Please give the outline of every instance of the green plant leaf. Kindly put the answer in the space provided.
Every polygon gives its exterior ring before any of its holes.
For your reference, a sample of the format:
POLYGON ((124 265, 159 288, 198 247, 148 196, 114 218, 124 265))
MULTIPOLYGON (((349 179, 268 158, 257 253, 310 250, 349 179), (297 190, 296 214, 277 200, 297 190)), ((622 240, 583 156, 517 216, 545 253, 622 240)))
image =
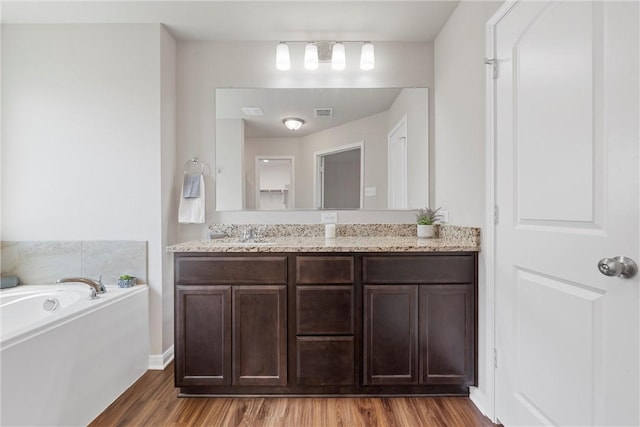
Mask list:
POLYGON ((422 225, 433 225, 436 221, 440 220, 442 216, 439 212, 441 208, 438 208, 434 210, 427 207, 423 209, 419 209, 416 215, 417 219, 417 224, 422 225))

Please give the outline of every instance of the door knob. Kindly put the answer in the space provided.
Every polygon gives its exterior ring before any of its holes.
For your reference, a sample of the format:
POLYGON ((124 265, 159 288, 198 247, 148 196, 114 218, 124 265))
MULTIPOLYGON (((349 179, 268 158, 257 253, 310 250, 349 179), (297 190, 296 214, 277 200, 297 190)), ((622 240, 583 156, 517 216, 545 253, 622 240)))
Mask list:
POLYGON ((618 256, 613 258, 604 258, 598 262, 598 268, 601 273, 607 276, 621 277, 626 278, 631 278, 635 276, 638 270, 636 263, 630 258, 622 256, 618 256))

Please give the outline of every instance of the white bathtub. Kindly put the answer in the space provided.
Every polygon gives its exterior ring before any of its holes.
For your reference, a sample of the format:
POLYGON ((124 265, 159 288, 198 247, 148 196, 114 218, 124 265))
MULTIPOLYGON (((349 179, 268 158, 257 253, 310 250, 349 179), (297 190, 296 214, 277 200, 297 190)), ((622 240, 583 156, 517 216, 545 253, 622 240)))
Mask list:
POLYGON ((15 288, 0 291, 0 426, 24 425, 71 426, 88 424, 147 370, 149 356, 148 286, 138 286, 122 289, 115 286, 107 286, 107 292, 95 300, 88 300, 90 289, 86 284, 67 284, 63 285, 21 285, 15 288), (42 307, 47 299, 50 306, 55 298, 58 307, 52 311, 47 311, 42 307))

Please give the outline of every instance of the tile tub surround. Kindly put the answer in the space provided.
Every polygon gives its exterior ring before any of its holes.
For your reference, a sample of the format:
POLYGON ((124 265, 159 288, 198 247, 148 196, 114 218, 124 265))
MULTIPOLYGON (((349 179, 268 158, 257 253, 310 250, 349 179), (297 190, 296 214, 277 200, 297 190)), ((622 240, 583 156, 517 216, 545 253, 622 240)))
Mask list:
POLYGON ((186 242, 168 247, 169 252, 395 252, 407 252, 480 251, 480 228, 460 227, 446 225, 440 226, 440 238, 418 239, 416 235, 416 225, 412 224, 401 225, 395 224, 337 224, 335 239, 324 239, 324 224, 303 225, 294 224, 270 225, 251 224, 252 227, 264 227, 264 237, 272 244, 260 244, 238 243, 238 239, 247 225, 224 224, 210 227, 211 231, 228 233, 229 238, 186 242))
POLYGON ((103 283, 109 285, 117 284, 118 277, 122 274, 129 274, 139 278, 139 282, 146 283, 147 271, 147 243, 143 241, 3 241, 0 245, 1 275, 17 275, 22 283, 29 284, 44 284, 53 283, 61 277, 82 276, 97 279, 101 274, 103 283))

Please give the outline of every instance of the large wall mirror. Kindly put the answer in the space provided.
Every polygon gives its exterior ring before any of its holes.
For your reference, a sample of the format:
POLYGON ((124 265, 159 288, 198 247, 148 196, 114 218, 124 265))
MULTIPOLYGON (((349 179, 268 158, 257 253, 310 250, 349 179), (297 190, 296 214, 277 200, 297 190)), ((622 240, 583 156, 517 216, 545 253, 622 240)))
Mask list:
POLYGON ((415 209, 428 205, 428 145, 428 88, 366 88, 278 89, 219 88, 216 92, 216 210, 366 209, 415 209), (291 123, 284 123, 287 118, 300 119, 291 123))

